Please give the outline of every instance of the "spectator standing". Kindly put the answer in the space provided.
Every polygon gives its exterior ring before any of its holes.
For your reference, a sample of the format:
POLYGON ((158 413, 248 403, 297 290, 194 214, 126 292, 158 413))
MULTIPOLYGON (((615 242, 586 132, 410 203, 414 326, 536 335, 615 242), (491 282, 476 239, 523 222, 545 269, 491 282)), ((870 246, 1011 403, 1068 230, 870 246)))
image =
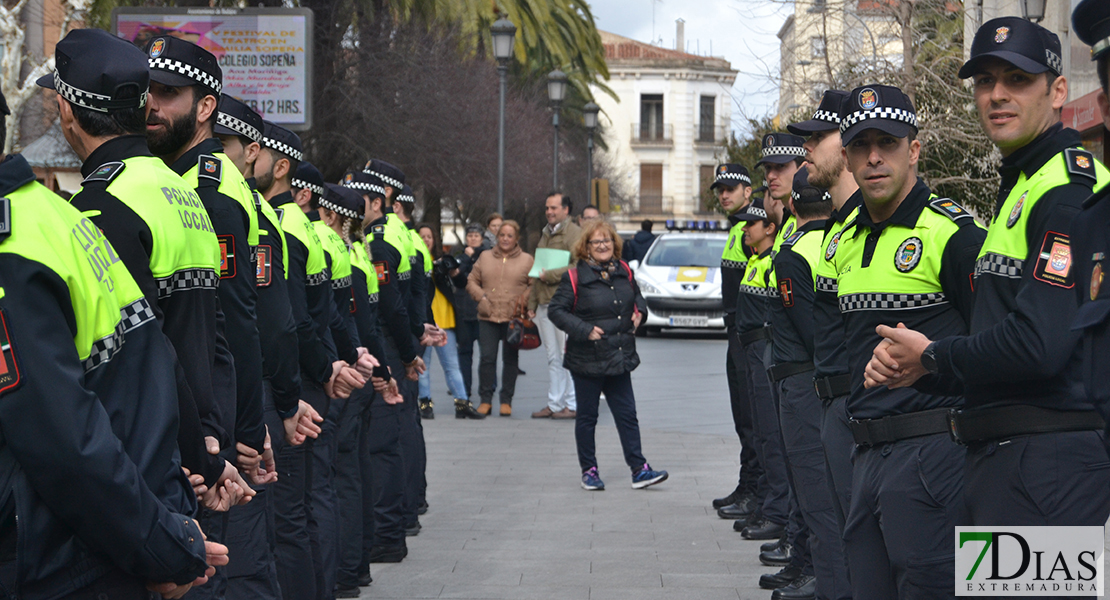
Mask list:
MULTIPOLYGON (((473 348, 479 337, 479 326, 476 301, 469 295, 465 284, 456 287, 455 298, 456 335, 460 370, 462 374, 467 398, 471 398, 473 370, 473 348)), ((482 227, 475 222, 466 227, 465 244, 456 257, 459 263, 460 276, 465 283, 479 256, 486 250, 482 227)))
MULTIPOLYGON (((478 412, 484 415, 491 413, 493 394, 496 388, 496 362, 499 344, 505 340, 509 321, 518 314, 529 292, 530 279, 528 274, 533 264, 533 257, 523 251, 519 245, 519 225, 511 219, 503 222, 498 232, 498 244, 491 251, 482 253, 468 277, 467 290, 476 302, 479 319, 479 346, 480 350, 479 393, 481 401, 478 412)), ((511 417, 511 405, 518 373, 518 349, 503 343, 502 349, 503 361, 502 383, 500 397, 500 416, 511 417)))
POLYGON ((576 418, 575 436, 582 475, 582 487, 587 490, 604 490, 604 484, 599 477, 595 454, 594 436, 601 392, 604 392, 615 421, 627 464, 632 470, 632 487, 637 490, 667 480, 667 471, 654 471, 643 457, 630 373, 641 363, 635 348, 635 332, 646 309, 646 304, 626 262, 620 260, 621 241, 612 226, 602 220, 590 222, 574 246, 575 272, 564 275, 550 303, 550 318, 568 337, 564 366, 572 373, 575 390, 582 403, 576 418))
POLYGON ((483 243, 484 249, 492 249, 498 245, 497 237, 504 219, 500 213, 495 212, 487 216, 485 223, 486 229, 483 235, 483 243))
MULTIPOLYGON (((529 316, 535 319, 548 360, 549 374, 548 405, 532 414, 532 418, 547 418, 568 419, 576 417, 576 405, 575 392, 569 373, 563 366, 563 353, 566 342, 566 334, 558 329, 549 318, 548 306, 562 277, 570 267, 540 270, 538 278, 534 280, 528 303, 529 316)), ((581 231, 570 217, 573 207, 570 197, 555 191, 548 195, 545 202, 545 216, 548 223, 544 228, 537 249, 563 250, 571 255, 569 264, 574 265, 573 247, 581 231)))
POLYGON ((592 205, 586 205, 583 209, 578 221, 579 227, 584 227, 591 222, 602 219, 601 214, 598 208, 592 205))
POLYGON ((652 233, 653 221, 649 219, 646 219, 641 222, 641 231, 637 232, 632 239, 624 244, 624 251, 623 256, 627 263, 633 260, 643 260, 647 251, 657 236, 652 233))

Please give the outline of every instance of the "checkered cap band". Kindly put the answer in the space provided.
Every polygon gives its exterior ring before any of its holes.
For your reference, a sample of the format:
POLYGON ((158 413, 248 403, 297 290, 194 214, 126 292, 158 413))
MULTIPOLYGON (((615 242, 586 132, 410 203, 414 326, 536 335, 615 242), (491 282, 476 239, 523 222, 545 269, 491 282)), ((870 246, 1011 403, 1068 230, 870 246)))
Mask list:
POLYGON ((726 172, 724 173, 719 173, 716 178, 716 182, 720 182, 725 181, 726 183, 731 180, 743 182, 751 186, 751 181, 750 177, 742 173, 734 172, 726 172))
POLYGON ((330 272, 327 268, 318 273, 306 275, 306 284, 309 286, 315 286, 323 284, 330 281, 330 272))
POLYGON ((801 157, 805 157, 805 152, 803 148, 799 146, 772 146, 762 149, 761 155, 764 159, 770 156, 781 156, 783 155, 801 157))
POLYGON ((917 126, 917 119, 915 113, 904 109, 891 107, 881 107, 871 110, 855 111, 841 121, 840 126, 840 132, 843 133, 848 129, 853 126, 864 121, 872 119, 881 119, 906 123, 916 128, 917 126))
POLYGON ((333 280, 331 282, 331 286, 333 290, 338 290, 346 288, 350 288, 352 285, 352 276, 347 276, 342 278, 333 280))
POLYGON ((974 276, 977 278, 984 273, 1003 277, 1011 279, 1021 279, 1023 272, 1023 260, 1013 258, 994 253, 987 253, 976 261, 974 276))
POLYGON ((343 186, 353 189, 378 193, 384 196, 385 192, 383 187, 375 184, 353 181, 349 182, 345 182, 343 186))
POLYGON ((1109 48, 1110 48, 1110 36, 1097 42, 1092 46, 1091 51, 1092 56, 1098 55, 1109 48))
POLYGON ((149 58, 149 68, 153 70, 159 70, 183 75, 192 79, 201 85, 215 91, 217 96, 221 93, 222 89, 221 81, 216 77, 198 68, 179 61, 167 58, 149 58))
POLYGON ((828 122, 834 124, 840 124, 840 118, 838 113, 819 109, 812 115, 812 120, 828 122))
POLYGON ((762 219, 767 219, 768 217, 767 212, 763 209, 752 206, 749 206, 744 213, 756 216, 762 219))
POLYGON ((841 313, 870 310, 903 310, 920 308, 949 303, 944 293, 938 291, 937 293, 915 294, 897 294, 869 293, 851 294, 839 297, 839 305, 841 313))
POLYGON ((345 217, 355 219, 361 217, 358 213, 354 211, 338 205, 330 201, 326 197, 321 197, 319 201, 320 206, 332 211, 345 217))
POLYGON ((392 187, 400 189, 404 184, 393 178, 369 169, 364 169, 363 172, 370 175, 377 177, 386 184, 392 187))
POLYGON ((219 275, 214 269, 186 269, 174 273, 170 277, 157 278, 160 299, 165 298, 178 291, 184 291, 196 289, 218 289, 219 275))
MULTIPOLYGON (((112 97, 82 90, 69 84, 62 80, 59 72, 55 70, 53 76, 55 91, 70 103, 95 111, 106 113, 117 105, 122 103, 119 101, 113 101, 112 97)), ((139 99, 139 108, 145 106, 148 92, 144 90, 139 99)))
POLYGON ((1046 59, 1047 64, 1056 74, 1063 74, 1063 66, 1061 57, 1057 54, 1048 49, 1045 49, 1046 59))
MULTIPOLYGON (((796 202, 801 201, 801 194, 793 190, 791 192, 792 199, 796 202)), ((824 191, 821 201, 831 201, 831 196, 828 191, 824 191)))
POLYGON ((303 152, 300 151, 280 141, 271 138, 263 137, 261 141, 263 145, 288 156, 293 159, 299 161, 303 161, 303 152))
POLYGON ((729 259, 722 259, 721 264, 721 268, 742 269, 746 269, 747 261, 742 262, 729 259))
POLYGON ((399 202, 411 203, 414 204, 415 202, 415 196, 408 194, 399 194, 396 199, 399 202))
POLYGON ((93 343, 89 357, 84 362, 84 368, 87 373, 105 363, 109 362, 122 347, 127 332, 156 318, 148 302, 144 297, 140 299, 122 308, 120 312, 120 320, 116 325, 113 333, 93 343))
POLYGON ((217 115, 217 124, 227 128, 254 141, 261 143, 263 136, 263 132, 238 118, 226 113, 220 112, 217 115))
POLYGON ((762 297, 772 297, 772 289, 765 287, 758 287, 747 285, 742 283, 739 288, 740 292, 762 297))
POLYGON ((323 187, 316 185, 300 179, 292 178, 291 181, 292 188, 307 189, 320 196, 324 195, 326 191, 323 187))
POLYGON ((834 278, 830 278, 818 275, 815 279, 815 289, 819 292, 825 292, 836 293, 838 290, 838 280, 834 278))

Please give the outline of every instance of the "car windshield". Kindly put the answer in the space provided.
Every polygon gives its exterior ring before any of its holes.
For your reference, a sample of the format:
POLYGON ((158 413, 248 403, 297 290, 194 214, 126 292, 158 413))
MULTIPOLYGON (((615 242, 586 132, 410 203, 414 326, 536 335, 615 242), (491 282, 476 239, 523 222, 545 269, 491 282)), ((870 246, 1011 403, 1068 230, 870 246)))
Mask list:
POLYGON ((644 261, 647 266, 680 267, 686 266, 703 267, 719 267, 724 249, 726 238, 691 238, 675 237, 661 239, 654 245, 644 261))

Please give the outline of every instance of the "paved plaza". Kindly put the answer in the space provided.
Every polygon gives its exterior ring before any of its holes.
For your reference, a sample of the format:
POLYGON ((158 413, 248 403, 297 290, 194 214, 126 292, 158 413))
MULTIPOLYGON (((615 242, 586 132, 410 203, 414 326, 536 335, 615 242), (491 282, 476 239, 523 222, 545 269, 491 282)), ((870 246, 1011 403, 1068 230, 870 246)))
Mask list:
POLYGON ((597 435, 599 469, 608 489, 600 493, 581 490, 572 421, 531 420, 528 416, 546 402, 546 362, 543 350, 521 352, 521 366, 528 374, 519 379, 512 419, 492 416, 483 421, 456 420, 446 397, 439 363, 432 366, 437 419, 424 422, 428 453, 429 513, 422 517, 421 535, 408 538, 410 554, 402 563, 372 565, 374 583, 361 591, 364 598, 571 599, 575 600, 680 598, 766 600, 771 593, 757 588, 758 575, 777 570, 758 565, 758 542, 745 541, 732 528, 732 521, 719 519, 710 505, 712 498, 728 494, 736 484, 738 443, 732 427, 724 371, 725 341, 722 336, 666 336, 639 340, 642 364, 634 373, 644 453, 654 468, 669 470, 670 479, 654 488, 634 491, 609 412, 603 404, 597 435))

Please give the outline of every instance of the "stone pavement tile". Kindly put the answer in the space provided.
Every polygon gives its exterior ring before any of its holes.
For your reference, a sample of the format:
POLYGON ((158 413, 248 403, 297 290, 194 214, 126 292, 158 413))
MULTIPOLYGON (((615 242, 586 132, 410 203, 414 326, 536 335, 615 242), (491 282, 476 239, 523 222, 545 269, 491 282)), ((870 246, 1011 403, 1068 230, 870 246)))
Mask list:
POLYGON ((425 599, 430 598, 440 598, 445 586, 441 584, 409 584, 403 581, 384 582, 380 580, 375 573, 374 581, 370 586, 362 588, 361 597, 378 599, 385 598, 425 599))
MULTIPOLYGON (((601 586, 590 587, 590 600, 687 600, 693 598, 700 600, 740 600, 741 597, 736 589, 716 588, 708 588, 695 590, 662 588, 656 589, 601 586)), ((767 600, 764 596, 759 600, 767 600)))
POLYGON ((737 588, 740 583, 736 575, 728 574, 703 574, 681 573, 662 573, 663 588, 691 589, 710 588, 737 588))
POLYGON ((539 552, 549 552, 555 555, 568 549, 589 549, 591 541, 587 538, 578 540, 491 540, 475 539, 467 540, 463 550, 476 550, 522 551, 530 555, 539 552))
POLYGON ((613 586, 636 588, 658 588, 662 586, 660 572, 653 570, 640 568, 636 565, 629 565, 625 570, 613 573, 578 575, 571 577, 565 573, 551 572, 524 573, 521 582, 522 586, 560 585, 564 583, 572 583, 576 585, 600 586, 604 587, 613 586))
POLYGON ((572 578, 589 575, 592 563, 588 560, 568 560, 561 557, 551 557, 547 559, 518 559, 507 561, 486 558, 480 553, 473 553, 468 557, 457 561, 454 566, 454 571, 479 570, 513 572, 520 574, 527 573, 559 573, 568 578, 572 578))
POLYGON ((502 586, 480 585, 455 585, 449 584, 444 586, 439 598, 474 599, 533 600, 590 600, 590 588, 587 586, 568 584, 563 585, 551 586, 502 586))

